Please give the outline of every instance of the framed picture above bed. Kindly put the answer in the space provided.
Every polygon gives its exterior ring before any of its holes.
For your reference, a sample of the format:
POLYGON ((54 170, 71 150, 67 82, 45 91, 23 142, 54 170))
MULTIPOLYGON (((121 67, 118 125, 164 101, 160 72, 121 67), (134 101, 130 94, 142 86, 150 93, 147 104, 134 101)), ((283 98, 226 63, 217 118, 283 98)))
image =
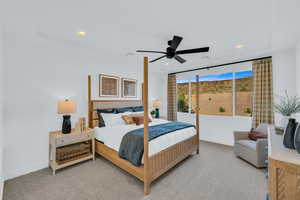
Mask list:
POLYGON ((119 93, 120 77, 108 75, 100 74, 99 77, 99 96, 102 97, 119 97, 119 93))
POLYGON ((122 78, 122 97, 127 98, 136 98, 137 96, 137 80, 133 79, 126 78, 122 78))

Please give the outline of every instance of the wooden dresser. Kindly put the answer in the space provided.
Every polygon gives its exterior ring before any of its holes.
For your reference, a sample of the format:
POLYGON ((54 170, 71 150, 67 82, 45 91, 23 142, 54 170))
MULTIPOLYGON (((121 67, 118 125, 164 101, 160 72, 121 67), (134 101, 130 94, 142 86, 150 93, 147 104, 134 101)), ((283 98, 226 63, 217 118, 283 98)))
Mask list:
POLYGON ((286 149, 283 145, 283 136, 277 135, 271 131, 271 134, 269 134, 269 188, 270 200, 300 200, 300 155, 294 150, 286 149))

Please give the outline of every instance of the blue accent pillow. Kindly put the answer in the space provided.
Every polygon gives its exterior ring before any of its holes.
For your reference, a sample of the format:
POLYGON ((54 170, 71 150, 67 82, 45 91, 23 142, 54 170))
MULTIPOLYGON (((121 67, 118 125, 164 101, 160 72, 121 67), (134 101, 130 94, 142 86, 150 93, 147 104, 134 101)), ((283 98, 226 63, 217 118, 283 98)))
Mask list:
POLYGON ((133 107, 133 111, 136 112, 140 112, 144 111, 144 107, 142 106, 136 106, 138 107, 133 107))
POLYGON ((126 107, 124 108, 118 108, 116 109, 116 113, 120 113, 129 112, 134 112, 133 108, 131 107, 126 107))

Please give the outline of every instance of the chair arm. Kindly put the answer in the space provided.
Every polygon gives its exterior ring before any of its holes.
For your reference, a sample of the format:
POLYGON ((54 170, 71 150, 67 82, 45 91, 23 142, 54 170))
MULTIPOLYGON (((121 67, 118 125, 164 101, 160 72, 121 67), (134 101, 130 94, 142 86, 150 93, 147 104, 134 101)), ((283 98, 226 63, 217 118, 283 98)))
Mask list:
POLYGON ((249 139, 248 136, 249 132, 245 131, 234 131, 233 135, 234 133, 234 141, 237 142, 238 140, 242 140, 249 139))
POLYGON ((257 157, 260 162, 265 162, 266 158, 267 160, 268 154, 268 139, 259 139, 256 141, 256 145, 257 157))

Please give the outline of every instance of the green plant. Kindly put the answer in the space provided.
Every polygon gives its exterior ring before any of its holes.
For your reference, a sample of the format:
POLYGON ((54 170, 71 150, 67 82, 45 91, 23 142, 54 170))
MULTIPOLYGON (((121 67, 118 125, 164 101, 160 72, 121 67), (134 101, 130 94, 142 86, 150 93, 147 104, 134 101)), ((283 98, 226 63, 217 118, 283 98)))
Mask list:
POLYGON ((155 109, 154 111, 153 109, 150 113, 151 115, 155 115, 156 113, 155 109))
POLYGON ((300 111, 300 98, 295 95, 295 96, 290 97, 286 90, 285 94, 287 95, 283 96, 279 96, 278 95, 279 103, 274 105, 274 107, 275 111, 283 115, 284 116, 291 116, 291 114, 299 113, 300 111))
POLYGON ((244 112, 244 113, 251 114, 252 114, 252 112, 251 108, 246 108, 244 112))
POLYGON ((178 103, 177 101, 178 107, 178 111, 181 112, 188 112, 188 106, 187 97, 186 99, 184 95, 178 95, 178 103))
POLYGON ((223 107, 219 107, 219 112, 223 113, 226 112, 225 108, 223 107))

